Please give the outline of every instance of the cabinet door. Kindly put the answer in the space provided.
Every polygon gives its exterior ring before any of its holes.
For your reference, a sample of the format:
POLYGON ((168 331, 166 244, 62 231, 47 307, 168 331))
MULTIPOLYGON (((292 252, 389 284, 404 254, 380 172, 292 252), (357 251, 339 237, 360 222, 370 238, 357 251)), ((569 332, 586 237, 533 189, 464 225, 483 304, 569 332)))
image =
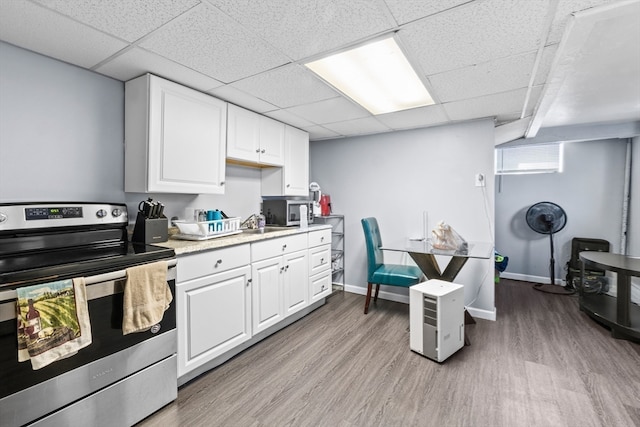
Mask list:
POLYGON ((287 255, 283 256, 284 273, 283 277, 284 293, 284 299, 285 315, 292 314, 308 305, 308 285, 309 281, 308 258, 307 251, 300 251, 287 255))
POLYGON ((227 157, 231 159, 258 163, 260 158, 260 116, 254 113, 231 104, 228 105, 228 111, 227 157))
POLYGON ((297 196, 295 195, 308 196, 309 192, 308 188, 309 178, 309 142, 308 133, 286 125, 285 132, 285 148, 283 172, 284 176, 284 195, 297 196))
POLYGON ((150 76, 149 99, 148 185, 148 192, 192 193, 197 194, 201 193, 220 194, 224 193, 225 162, 226 156, 226 103, 215 98, 154 76, 150 76))
POLYGON ((181 283, 176 286, 178 347, 178 377, 222 354, 243 342, 251 338, 251 305, 250 266, 243 267, 181 283))
POLYGON ((264 116, 260 116, 260 120, 259 124, 260 128, 260 163, 265 165, 282 166, 284 163, 284 145, 285 125, 282 123, 264 116))
POLYGON ((255 334, 269 327, 283 319, 283 300, 282 277, 284 273, 284 269, 281 256, 277 257, 264 260, 252 264, 252 332, 255 334))

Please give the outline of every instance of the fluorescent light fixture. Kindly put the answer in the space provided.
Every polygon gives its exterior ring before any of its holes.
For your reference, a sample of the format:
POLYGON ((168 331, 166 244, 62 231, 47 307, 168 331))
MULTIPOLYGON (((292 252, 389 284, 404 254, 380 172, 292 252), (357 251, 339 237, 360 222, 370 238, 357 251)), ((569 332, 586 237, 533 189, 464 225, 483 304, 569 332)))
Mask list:
POLYGON ((345 51, 305 64, 310 69, 330 84, 375 115, 435 104, 433 99, 401 50, 393 37, 389 37, 345 51))

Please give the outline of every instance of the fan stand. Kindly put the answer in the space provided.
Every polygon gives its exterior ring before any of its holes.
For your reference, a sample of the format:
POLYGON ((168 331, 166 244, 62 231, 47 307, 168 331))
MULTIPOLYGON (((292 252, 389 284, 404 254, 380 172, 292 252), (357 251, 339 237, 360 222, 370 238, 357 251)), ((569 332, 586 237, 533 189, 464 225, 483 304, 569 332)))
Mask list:
POLYGON ((573 295, 577 291, 568 285, 564 286, 559 286, 555 285, 555 267, 554 252, 553 235, 552 228, 553 227, 549 226, 550 252, 551 256, 550 261, 550 284, 534 284, 533 289, 543 292, 548 293, 560 295, 573 295))

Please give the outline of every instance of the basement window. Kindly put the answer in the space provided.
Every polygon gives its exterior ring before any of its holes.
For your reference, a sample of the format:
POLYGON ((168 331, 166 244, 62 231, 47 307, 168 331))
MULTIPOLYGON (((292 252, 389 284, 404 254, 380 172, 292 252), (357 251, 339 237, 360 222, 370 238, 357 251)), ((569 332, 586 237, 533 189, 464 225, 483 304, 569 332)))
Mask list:
POLYGON ((554 143, 552 144, 524 145, 511 147, 499 148, 495 148, 495 175, 520 174, 553 173, 562 172, 563 143, 554 143))

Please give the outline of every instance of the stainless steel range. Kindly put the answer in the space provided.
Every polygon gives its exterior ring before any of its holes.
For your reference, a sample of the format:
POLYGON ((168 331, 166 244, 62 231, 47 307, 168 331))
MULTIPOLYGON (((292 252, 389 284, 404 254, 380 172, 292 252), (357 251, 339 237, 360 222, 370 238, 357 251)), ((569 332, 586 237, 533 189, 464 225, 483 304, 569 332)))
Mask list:
POLYGON ((97 426, 132 425, 177 398, 176 329, 175 302, 165 311, 162 322, 145 332, 123 335, 122 329, 124 288, 127 268, 167 259, 169 267, 166 280, 175 296, 175 252, 171 249, 129 242, 127 236, 128 215, 126 205, 102 203, 48 203, 0 204, 0 418, 2 426, 36 425, 57 426, 86 425, 97 426), (29 362, 18 362, 16 301, 18 288, 80 277, 85 278, 92 343, 71 356, 34 371, 29 362))

